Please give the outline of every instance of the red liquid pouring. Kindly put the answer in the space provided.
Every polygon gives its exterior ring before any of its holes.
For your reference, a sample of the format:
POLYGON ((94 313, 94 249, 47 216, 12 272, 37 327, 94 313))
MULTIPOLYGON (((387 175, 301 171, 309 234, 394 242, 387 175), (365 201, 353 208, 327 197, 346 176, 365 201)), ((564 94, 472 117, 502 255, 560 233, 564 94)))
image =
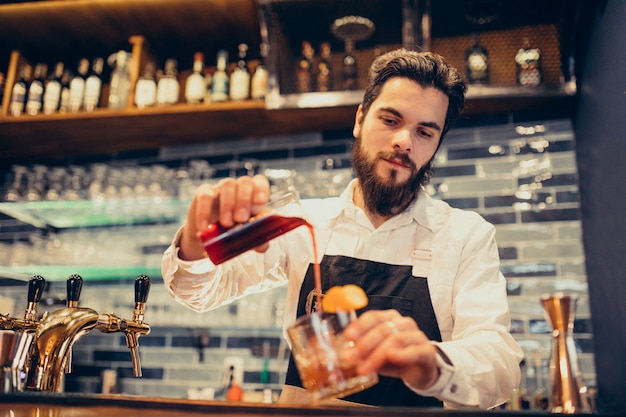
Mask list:
POLYGON ((314 230, 313 226, 303 219, 298 217, 286 217, 274 214, 270 214, 253 220, 249 222, 230 229, 226 229, 216 223, 209 226, 210 227, 199 235, 207 254, 213 263, 217 265, 229 260, 240 254, 258 247, 267 242, 300 226, 306 226, 311 234, 314 257, 314 272, 317 301, 319 306, 321 294, 321 276, 314 230))

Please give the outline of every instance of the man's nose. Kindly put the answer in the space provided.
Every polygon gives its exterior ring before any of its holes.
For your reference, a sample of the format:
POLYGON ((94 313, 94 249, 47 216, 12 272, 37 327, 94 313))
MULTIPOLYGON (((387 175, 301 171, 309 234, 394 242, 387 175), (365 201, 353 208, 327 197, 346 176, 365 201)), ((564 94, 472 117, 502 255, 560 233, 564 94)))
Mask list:
POLYGON ((397 131, 393 138, 393 142, 392 144, 394 148, 398 151, 403 152, 407 152, 407 153, 411 151, 412 143, 412 137, 411 132, 405 129, 400 129, 402 130, 397 131))

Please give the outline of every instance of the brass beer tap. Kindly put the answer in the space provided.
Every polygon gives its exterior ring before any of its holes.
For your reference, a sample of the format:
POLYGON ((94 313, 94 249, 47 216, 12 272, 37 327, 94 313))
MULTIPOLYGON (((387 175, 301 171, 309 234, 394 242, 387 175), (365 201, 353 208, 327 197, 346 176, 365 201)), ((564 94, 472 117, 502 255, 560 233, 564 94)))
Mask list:
POLYGON ((11 318, 9 314, 4 315, 0 313, 0 330, 12 330, 16 332, 23 331, 35 331, 38 324, 37 313, 40 300, 46 283, 44 278, 38 275, 33 275, 28 282, 28 292, 27 305, 23 319, 15 318, 11 318))
POLYGON ((67 285, 67 303, 66 307, 53 312, 43 318, 37 327, 31 347, 26 386, 27 390, 62 392, 64 374, 71 372, 71 349, 75 342, 83 335, 95 328, 104 333, 124 332, 128 346, 131 350, 131 357, 136 377, 141 376, 137 340, 139 336, 148 334, 151 327, 143 322, 143 316, 150 285, 150 280, 146 275, 140 275, 135 282, 135 311, 131 320, 120 318, 111 313, 99 315, 94 309, 78 307, 78 301, 82 285, 82 278, 77 275, 73 275, 68 278, 67 285))

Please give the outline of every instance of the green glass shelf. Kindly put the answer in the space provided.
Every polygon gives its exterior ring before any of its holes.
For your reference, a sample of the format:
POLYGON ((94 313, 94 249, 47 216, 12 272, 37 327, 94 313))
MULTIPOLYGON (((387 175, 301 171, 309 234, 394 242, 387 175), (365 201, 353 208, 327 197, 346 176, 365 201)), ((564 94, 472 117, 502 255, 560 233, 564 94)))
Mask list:
POLYGON ((84 281, 112 281, 133 280, 139 275, 147 275, 152 280, 161 280, 161 269, 157 267, 108 267, 96 266, 62 265, 53 266, 41 265, 33 265, 31 266, 0 266, 0 277, 7 277, 14 280, 27 282, 32 275, 41 275, 47 282, 61 282, 66 280, 71 274, 77 274, 81 276, 84 281))
POLYGON ((101 202, 89 201, 53 201, 31 202, 0 203, 0 212, 6 215, 38 228, 51 228, 61 229, 85 227, 135 225, 173 222, 178 220, 189 202, 176 199, 160 200, 146 199, 129 201, 115 200, 101 202))

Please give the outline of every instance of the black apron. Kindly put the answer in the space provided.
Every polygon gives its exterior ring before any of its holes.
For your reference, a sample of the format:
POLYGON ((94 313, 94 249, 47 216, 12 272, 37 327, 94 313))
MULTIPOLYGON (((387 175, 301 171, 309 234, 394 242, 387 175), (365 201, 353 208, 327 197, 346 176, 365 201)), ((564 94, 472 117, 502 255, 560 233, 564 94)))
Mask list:
MULTIPOLYGON (((359 311, 394 309, 404 316, 412 317, 430 340, 441 341, 441 336, 432 305, 426 279, 412 276, 412 266, 399 266, 341 256, 324 256, 320 264, 323 292, 334 286, 352 283, 361 286, 368 296, 369 301, 367 307, 359 311)), ((343 398, 343 400, 377 406, 418 407, 442 407, 443 403, 436 398, 420 396, 412 391, 398 378, 379 376, 379 383, 363 391, 343 398)), ((309 266, 300 291, 297 313, 297 317, 307 314, 307 303, 310 307, 315 289, 315 282, 312 265, 309 266)), ((289 361, 285 384, 303 387, 292 355, 289 361)))

